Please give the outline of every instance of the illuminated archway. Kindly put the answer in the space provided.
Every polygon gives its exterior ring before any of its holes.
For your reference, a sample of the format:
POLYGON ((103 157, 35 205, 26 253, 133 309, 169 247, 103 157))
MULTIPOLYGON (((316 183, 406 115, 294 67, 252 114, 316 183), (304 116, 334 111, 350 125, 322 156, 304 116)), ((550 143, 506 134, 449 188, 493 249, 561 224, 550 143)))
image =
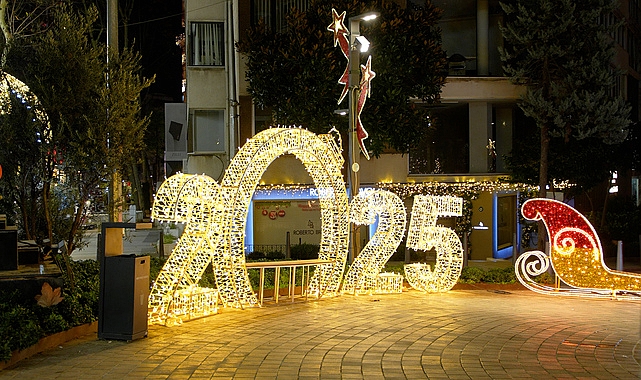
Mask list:
POLYGON ((301 128, 272 128, 259 133, 249 140, 235 156, 222 179, 220 198, 217 204, 226 206, 221 210, 216 210, 216 219, 221 228, 219 244, 213 257, 229 255, 227 260, 218 261, 230 267, 229 276, 218 278, 219 287, 235 289, 236 295, 220 293, 223 301, 237 306, 257 304, 256 297, 252 290, 246 270, 243 244, 248 211, 252 196, 263 174, 274 160, 284 154, 292 154, 303 163, 317 188, 321 210, 321 235, 319 259, 335 260, 332 264, 318 266, 310 283, 310 294, 321 295, 336 295, 339 289, 347 256, 349 223, 348 218, 348 199, 341 170, 344 163, 340 148, 331 134, 317 135, 301 128))
POLYGON ((150 296, 151 315, 163 320, 176 290, 196 284, 209 263, 213 266, 219 294, 224 304, 237 307, 257 305, 257 299, 252 290, 245 264, 244 243, 247 216, 252 196, 264 172, 275 159, 284 154, 292 154, 302 162, 317 187, 321 212, 321 237, 319 259, 333 260, 332 264, 319 265, 309 285, 309 293, 316 295, 337 295, 347 256, 348 236, 348 200, 341 171, 343 160, 340 149, 332 135, 317 135, 304 129, 294 128, 272 128, 257 134, 242 147, 230 164, 219 186, 208 176, 178 175, 168 179, 157 196, 152 214, 155 219, 179 221, 187 221, 196 217, 189 225, 153 287, 150 296), (199 184, 209 188, 205 190, 190 185, 199 184))

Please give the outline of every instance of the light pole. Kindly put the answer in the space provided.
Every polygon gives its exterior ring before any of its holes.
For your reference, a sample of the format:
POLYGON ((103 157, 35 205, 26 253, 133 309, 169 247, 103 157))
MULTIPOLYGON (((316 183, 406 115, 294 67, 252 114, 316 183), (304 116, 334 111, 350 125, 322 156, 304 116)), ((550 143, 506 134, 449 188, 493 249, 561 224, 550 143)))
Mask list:
MULTIPOLYGON (((357 104, 360 94, 361 69, 360 64, 360 53, 368 51, 369 43, 365 37, 360 35, 360 22, 372 20, 378 17, 380 13, 374 12, 368 12, 349 18, 349 85, 348 114, 349 118, 348 141, 348 153, 350 158, 349 173, 349 177, 350 199, 354 199, 358 194, 360 185, 359 176, 360 163, 359 140, 357 133, 357 121, 358 115, 357 108, 357 104)), ((357 224, 352 224, 352 239, 351 249, 348 255, 348 260, 350 264, 361 249, 360 238, 360 228, 357 224)))

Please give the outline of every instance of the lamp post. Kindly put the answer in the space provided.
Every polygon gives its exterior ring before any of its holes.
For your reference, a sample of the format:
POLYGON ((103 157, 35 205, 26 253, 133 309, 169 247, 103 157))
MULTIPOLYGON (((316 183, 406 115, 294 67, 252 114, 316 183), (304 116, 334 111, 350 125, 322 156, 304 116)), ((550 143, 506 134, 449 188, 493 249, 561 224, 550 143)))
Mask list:
MULTIPOLYGON (((348 141, 348 152, 350 160, 349 171, 349 177, 350 199, 354 199, 358 194, 360 184, 359 177, 360 162, 359 141, 357 134, 357 121, 358 115, 357 108, 357 104, 360 94, 360 82, 361 78, 360 57, 360 53, 368 50, 369 46, 369 42, 365 37, 360 34, 360 22, 372 20, 378 17, 379 13, 375 12, 368 12, 349 18, 349 85, 348 114, 349 118, 348 141)), ((352 239, 351 249, 348 255, 348 261, 351 263, 356 255, 360 252, 361 247, 360 240, 360 228, 357 224, 352 224, 352 239)))

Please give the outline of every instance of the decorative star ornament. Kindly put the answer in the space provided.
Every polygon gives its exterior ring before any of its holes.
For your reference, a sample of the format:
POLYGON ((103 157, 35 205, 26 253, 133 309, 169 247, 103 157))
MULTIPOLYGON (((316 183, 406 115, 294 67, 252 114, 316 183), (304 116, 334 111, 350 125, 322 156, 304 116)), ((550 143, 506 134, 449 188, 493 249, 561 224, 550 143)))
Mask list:
POLYGON ((334 46, 339 45, 343 54, 347 60, 346 67, 342 76, 338 81, 338 83, 343 85, 343 89, 341 94, 337 103, 340 104, 348 93, 349 84, 349 38, 348 40, 349 31, 345 25, 344 20, 346 16, 346 12, 344 11, 339 15, 337 11, 333 7, 332 11, 333 21, 326 29, 334 33, 334 46))
POLYGON ((368 161, 370 158, 368 152, 364 145, 364 140, 368 137, 368 133, 364 128, 360 117, 367 98, 369 98, 371 93, 371 81, 376 76, 375 72, 371 70, 371 54, 367 60, 366 65, 361 65, 361 72, 360 91, 356 109, 357 115, 356 131, 360 148, 368 161))
POLYGON ((495 141, 488 139, 488 144, 486 147, 487 151, 488 149, 488 154, 489 156, 493 156, 495 153, 495 141))

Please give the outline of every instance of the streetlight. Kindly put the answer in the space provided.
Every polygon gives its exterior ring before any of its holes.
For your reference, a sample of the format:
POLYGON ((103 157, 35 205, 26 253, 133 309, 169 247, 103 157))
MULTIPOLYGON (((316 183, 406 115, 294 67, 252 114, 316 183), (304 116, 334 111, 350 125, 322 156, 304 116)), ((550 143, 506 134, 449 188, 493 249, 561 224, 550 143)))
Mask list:
MULTIPOLYGON (((358 115, 357 108, 357 104, 360 94, 360 85, 361 77, 360 56, 361 52, 366 52, 370 45, 368 40, 360 34, 360 22, 373 20, 379 16, 379 12, 367 12, 354 17, 349 17, 349 98, 348 102, 349 126, 348 134, 349 146, 349 155, 351 162, 349 169, 350 174, 349 178, 350 198, 353 199, 357 196, 360 185, 358 172, 360 167, 359 139, 357 135, 357 121, 358 115)), ((348 256, 349 262, 352 262, 356 254, 360 253, 360 227, 353 223, 352 228, 352 238, 351 251, 348 256)))

